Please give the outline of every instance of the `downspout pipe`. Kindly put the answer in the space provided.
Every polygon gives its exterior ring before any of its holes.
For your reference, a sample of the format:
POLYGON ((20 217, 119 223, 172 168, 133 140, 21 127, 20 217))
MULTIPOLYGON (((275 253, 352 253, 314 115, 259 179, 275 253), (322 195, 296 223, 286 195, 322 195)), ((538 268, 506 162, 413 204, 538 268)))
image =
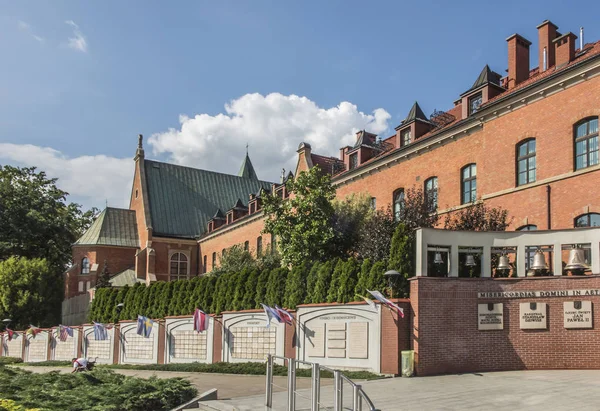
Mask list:
POLYGON ((547 198, 547 229, 550 230, 552 229, 551 207, 551 186, 547 184, 546 188, 547 198))

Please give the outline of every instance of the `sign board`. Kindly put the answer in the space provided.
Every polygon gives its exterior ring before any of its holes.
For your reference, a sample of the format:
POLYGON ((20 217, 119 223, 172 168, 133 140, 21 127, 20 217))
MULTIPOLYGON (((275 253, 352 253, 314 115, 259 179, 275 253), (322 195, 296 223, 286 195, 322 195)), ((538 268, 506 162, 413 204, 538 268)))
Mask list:
POLYGON ((545 303, 527 302, 529 303, 520 303, 520 329, 547 329, 547 304, 545 303))
POLYGON ((564 315, 564 328, 570 329, 585 328, 592 328, 592 301, 571 301, 563 303, 564 315))
POLYGON ((564 290, 542 291, 519 291, 497 292, 478 292, 478 298, 536 298, 559 297, 575 297, 596 296, 600 296, 600 289, 582 289, 580 290, 564 290))
POLYGON ((490 303, 488 304, 478 304, 478 330, 503 330, 503 303, 490 303))

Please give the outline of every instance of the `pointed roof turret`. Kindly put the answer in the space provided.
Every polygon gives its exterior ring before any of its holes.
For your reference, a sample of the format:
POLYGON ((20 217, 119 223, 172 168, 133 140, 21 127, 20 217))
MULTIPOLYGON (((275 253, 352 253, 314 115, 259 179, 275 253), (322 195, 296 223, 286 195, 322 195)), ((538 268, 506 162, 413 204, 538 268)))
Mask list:
POLYGON ((225 216, 221 210, 222 209, 217 209, 216 213, 215 214, 212 218, 213 219, 225 219, 225 216))
POLYGON ((402 122, 401 124, 406 124, 413 121, 417 120, 421 120, 426 122, 430 122, 429 121, 424 113, 420 107, 417 101, 416 100, 412 107, 407 116, 402 122))
POLYGON ((238 174, 238 177, 248 178, 249 179, 258 180, 258 178, 250 159, 248 154, 247 152, 238 174))
POLYGON ((243 210, 247 209, 247 208, 239 198, 238 198, 235 204, 232 208, 232 209, 239 210, 243 210))
POLYGON ((499 86, 500 84, 501 75, 497 73, 490 69, 490 67, 486 64, 480 73, 478 77, 470 89, 463 93, 462 95, 469 93, 469 92, 489 83, 499 86))

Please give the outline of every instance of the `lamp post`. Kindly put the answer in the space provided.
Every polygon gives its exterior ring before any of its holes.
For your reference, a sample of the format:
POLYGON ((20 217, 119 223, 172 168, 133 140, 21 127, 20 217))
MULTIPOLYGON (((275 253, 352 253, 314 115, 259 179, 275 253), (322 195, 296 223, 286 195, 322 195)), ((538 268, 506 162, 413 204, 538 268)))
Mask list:
POLYGON ((401 276, 401 275, 398 271, 394 270, 389 270, 384 273, 384 278, 386 278, 388 282, 388 286, 390 291, 390 298, 393 298, 393 287, 394 283, 396 280, 396 278, 401 276))
POLYGON ((124 303, 120 303, 116 305, 115 309, 117 314, 115 324, 118 323, 119 319, 119 317, 120 313, 124 306, 124 303))
POLYGON ((6 330, 12 321, 10 318, 6 318, 1 321, 4 323, 4 329, 6 330))

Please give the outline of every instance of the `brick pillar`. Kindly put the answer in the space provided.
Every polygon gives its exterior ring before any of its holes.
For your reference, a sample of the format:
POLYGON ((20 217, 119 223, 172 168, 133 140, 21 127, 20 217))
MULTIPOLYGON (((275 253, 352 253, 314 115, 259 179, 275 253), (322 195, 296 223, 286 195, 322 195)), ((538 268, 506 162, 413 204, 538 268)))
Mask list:
POLYGON ((555 65, 555 47, 552 42, 557 36, 557 31, 558 27, 548 20, 545 20, 544 22, 537 26, 538 32, 538 51, 539 71, 542 72, 555 65), (547 65, 545 69, 543 65, 544 57, 543 59, 544 49, 545 47, 546 51, 547 65))
POLYGON ((381 306, 381 364, 380 369, 381 373, 397 375, 401 374, 401 351, 410 349, 410 335, 411 315, 410 300, 406 299, 393 299, 392 301, 398 304, 404 311, 404 319, 386 307, 381 306))
POLYGON ((529 58, 529 47, 532 43, 518 34, 514 34, 507 38, 508 48, 508 89, 513 88, 520 83, 528 79, 530 63, 529 58))
POLYGON ((120 324, 116 324, 114 327, 114 337, 113 358, 113 364, 117 364, 119 363, 120 351, 121 347, 120 346, 120 324))
POLYGON ((158 364, 165 364, 166 348, 166 328, 165 319, 160 319, 162 320, 157 320, 158 326, 158 343, 157 354, 158 364))
POLYGON ((574 59, 575 55, 575 44, 577 36, 570 32, 569 32, 553 40, 555 46, 556 60, 556 67, 558 68, 566 65, 574 59))
POLYGON ((77 327, 78 331, 77 339, 77 343, 76 350, 77 348, 76 357, 80 359, 83 353, 83 326, 79 326, 81 327, 77 327))
POLYGON ((223 339, 223 331, 222 316, 214 316, 213 329, 213 363, 220 362, 222 361, 223 339))
POLYGON ((295 323, 296 313, 294 312, 289 312, 293 315, 294 319, 291 325, 289 324, 285 324, 284 341, 284 356, 288 358, 296 358, 297 337, 296 332, 296 321, 295 323))

